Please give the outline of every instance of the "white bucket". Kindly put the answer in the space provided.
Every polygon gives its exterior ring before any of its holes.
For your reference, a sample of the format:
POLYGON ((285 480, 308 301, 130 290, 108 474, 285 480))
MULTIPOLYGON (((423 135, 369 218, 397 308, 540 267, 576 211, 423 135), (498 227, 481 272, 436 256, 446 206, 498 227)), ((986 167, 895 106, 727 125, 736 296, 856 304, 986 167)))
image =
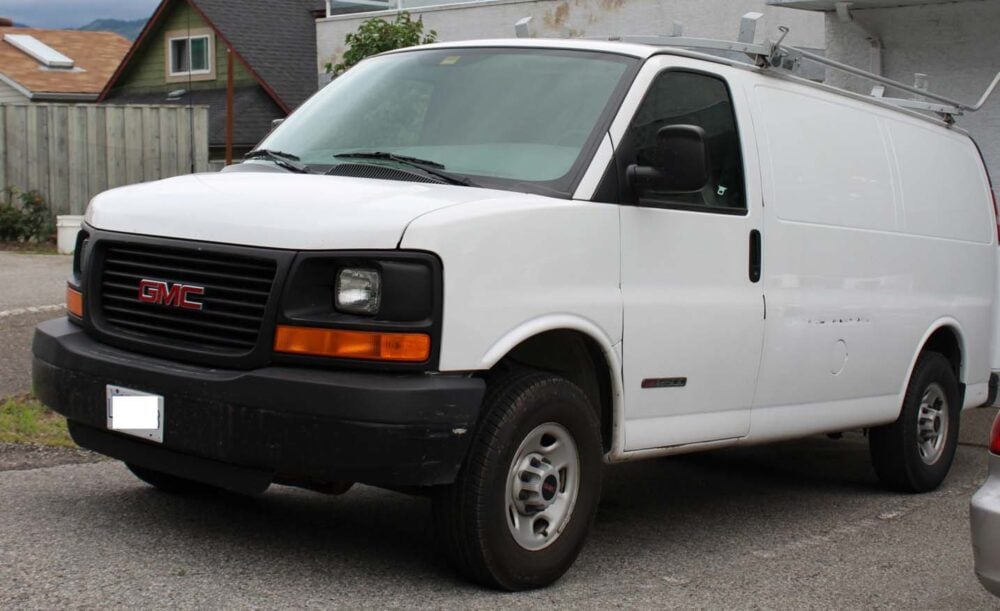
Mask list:
POLYGON ((56 217, 57 241, 57 251, 61 254, 72 254, 75 248, 76 238, 83 222, 84 216, 80 215, 60 215, 56 217))

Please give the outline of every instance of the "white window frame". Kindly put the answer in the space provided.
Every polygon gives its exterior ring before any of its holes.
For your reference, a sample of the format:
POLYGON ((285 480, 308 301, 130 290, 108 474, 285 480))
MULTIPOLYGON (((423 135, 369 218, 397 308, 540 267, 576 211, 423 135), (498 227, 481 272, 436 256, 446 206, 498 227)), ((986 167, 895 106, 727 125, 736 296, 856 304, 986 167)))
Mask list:
POLYGON ((213 44, 212 37, 208 34, 196 34, 198 35, 171 37, 168 38, 167 48, 168 58, 167 56, 168 75, 172 77, 186 76, 209 75, 213 73, 213 44), (189 68, 192 64, 191 41, 197 39, 206 39, 206 69, 194 70, 187 70, 175 71, 173 50, 175 41, 185 41, 187 49, 189 68))

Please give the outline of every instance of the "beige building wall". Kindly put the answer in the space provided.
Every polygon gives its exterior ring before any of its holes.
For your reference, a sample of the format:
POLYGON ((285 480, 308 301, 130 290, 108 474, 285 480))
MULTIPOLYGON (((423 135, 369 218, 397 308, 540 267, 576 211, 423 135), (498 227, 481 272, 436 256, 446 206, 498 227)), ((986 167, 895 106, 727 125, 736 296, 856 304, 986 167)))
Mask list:
MULTIPOLYGON (((766 6, 765 0, 487 0, 473 3, 459 3, 408 9, 412 15, 423 19, 426 28, 436 30, 440 41, 514 37, 514 23, 525 17, 532 17, 529 29, 531 37, 605 37, 615 35, 645 35, 670 34, 675 20, 684 24, 684 34, 690 36, 735 39, 738 33, 740 16, 752 10, 765 14, 757 29, 758 40, 776 36, 779 24, 791 27, 788 42, 810 48, 822 48, 824 44, 824 21, 823 14, 766 6)), ((391 18, 395 11, 354 15, 337 15, 317 21, 317 48, 319 71, 328 62, 337 63, 345 50, 344 39, 366 19, 376 16, 391 18)))
MULTIPOLYGON (((956 2, 889 8, 857 10, 853 12, 855 20, 882 40, 882 70, 885 76, 907 84, 914 84, 915 73, 927 74, 930 90, 963 102, 975 103, 1000 69, 1000 1, 967 0, 956 2)), ((1000 189, 1000 90, 980 110, 958 118, 957 124, 970 132, 982 149, 996 189, 1000 189)), ((827 27, 826 44, 828 57, 868 70, 871 64, 870 45, 858 28, 839 21, 834 13, 825 13, 827 27)), ((871 90, 872 84, 831 70, 827 82, 866 93, 871 90)), ((886 95, 910 97, 907 93, 889 90, 886 95)))

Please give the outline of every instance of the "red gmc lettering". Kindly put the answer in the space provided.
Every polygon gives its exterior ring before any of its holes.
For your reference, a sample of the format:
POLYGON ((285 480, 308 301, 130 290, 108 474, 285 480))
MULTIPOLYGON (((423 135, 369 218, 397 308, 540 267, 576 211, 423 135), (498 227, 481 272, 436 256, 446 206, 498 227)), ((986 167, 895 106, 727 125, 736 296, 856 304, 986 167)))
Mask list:
POLYGON ((162 305, 187 309, 199 310, 203 309, 203 304, 189 299, 193 296, 199 296, 204 294, 204 288, 199 286, 176 283, 172 284, 162 281, 146 279, 141 279, 138 288, 138 298, 140 302, 145 303, 162 305))

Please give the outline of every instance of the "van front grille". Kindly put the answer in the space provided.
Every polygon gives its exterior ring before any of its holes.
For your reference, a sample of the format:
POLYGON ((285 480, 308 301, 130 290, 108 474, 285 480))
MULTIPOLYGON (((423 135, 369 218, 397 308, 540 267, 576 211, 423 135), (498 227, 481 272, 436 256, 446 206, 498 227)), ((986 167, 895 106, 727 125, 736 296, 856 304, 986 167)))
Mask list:
POLYGON ((104 244, 99 265, 99 324, 121 334, 135 337, 144 341, 233 356, 249 354, 256 347, 264 320, 265 311, 275 278, 277 263, 272 260, 201 250, 137 244, 104 244), (182 285, 193 287, 184 301, 179 291, 182 285))

